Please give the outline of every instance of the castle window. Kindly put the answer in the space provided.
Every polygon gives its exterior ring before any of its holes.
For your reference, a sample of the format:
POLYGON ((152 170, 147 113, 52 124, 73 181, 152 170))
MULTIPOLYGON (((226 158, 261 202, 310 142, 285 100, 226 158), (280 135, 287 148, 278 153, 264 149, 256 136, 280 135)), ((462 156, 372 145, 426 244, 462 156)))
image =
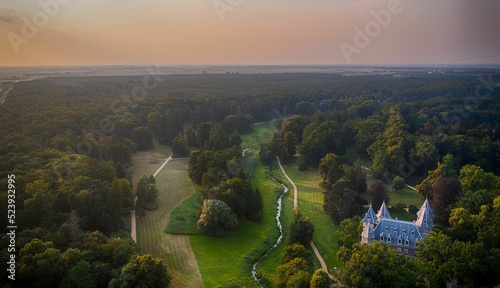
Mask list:
POLYGON ((402 239, 400 236, 398 239, 398 244, 401 245, 402 243, 402 239))
POLYGON ((408 237, 405 241, 405 245, 408 246, 409 246, 409 241, 408 237))
POLYGON ((397 252, 400 253, 401 253, 401 248, 397 248, 397 252))
POLYGON ((389 235, 388 234, 387 241, 388 242, 390 243, 391 241, 391 236, 389 235))
POLYGON ((383 243, 384 239, 384 235, 382 234, 380 234, 380 241, 382 241, 383 243))
POLYGON ((408 249, 404 249, 404 254, 407 255, 408 253, 408 249))

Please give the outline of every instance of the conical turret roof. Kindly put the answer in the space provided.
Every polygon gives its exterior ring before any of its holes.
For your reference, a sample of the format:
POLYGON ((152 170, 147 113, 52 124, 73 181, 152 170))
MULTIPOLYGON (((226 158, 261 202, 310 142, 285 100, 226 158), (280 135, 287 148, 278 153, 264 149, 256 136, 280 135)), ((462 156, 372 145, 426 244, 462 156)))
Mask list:
POLYGON ((379 222, 383 219, 392 219, 392 217, 391 217, 386 204, 384 200, 377 214, 376 213, 377 218, 377 222, 379 222))
POLYGON ((433 219, 434 217, 432 209, 430 206, 429 201, 426 199, 417 214, 417 220, 415 224, 419 227, 424 228, 433 228, 433 219))
POLYGON ((362 221, 363 223, 367 223, 374 224, 377 222, 377 217, 374 211, 373 210, 371 203, 369 207, 369 208, 362 221))

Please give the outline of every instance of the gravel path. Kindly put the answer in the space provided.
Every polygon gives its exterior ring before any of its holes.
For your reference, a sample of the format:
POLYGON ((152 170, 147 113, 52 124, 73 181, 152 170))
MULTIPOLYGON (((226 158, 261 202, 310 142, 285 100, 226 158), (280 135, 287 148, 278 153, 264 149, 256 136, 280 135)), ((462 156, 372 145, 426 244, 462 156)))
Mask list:
MULTIPOLYGON (((332 280, 337 280, 328 272, 328 268, 325 261, 324 260, 313 241, 312 242, 311 240, 310 245, 319 261, 321 265, 323 270, 327 273, 329 278, 332 280)), ((277 157, 277 161, 280 168, 282 172, 285 177, 291 184, 293 188, 294 192, 294 208, 298 208, 297 200, 298 196, 298 190, 296 185, 290 178, 286 173, 282 165, 278 156, 277 157)))

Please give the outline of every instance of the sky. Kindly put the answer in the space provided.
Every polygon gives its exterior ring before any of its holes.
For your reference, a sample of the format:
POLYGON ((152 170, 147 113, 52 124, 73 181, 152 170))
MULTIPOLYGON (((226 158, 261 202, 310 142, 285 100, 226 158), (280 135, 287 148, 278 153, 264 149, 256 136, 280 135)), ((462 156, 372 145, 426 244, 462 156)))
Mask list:
POLYGON ((0 0, 0 66, 79 65, 285 65, 406 64, 500 64, 500 1, 496 0, 121 0, 40 0, 34 1, 0 0))

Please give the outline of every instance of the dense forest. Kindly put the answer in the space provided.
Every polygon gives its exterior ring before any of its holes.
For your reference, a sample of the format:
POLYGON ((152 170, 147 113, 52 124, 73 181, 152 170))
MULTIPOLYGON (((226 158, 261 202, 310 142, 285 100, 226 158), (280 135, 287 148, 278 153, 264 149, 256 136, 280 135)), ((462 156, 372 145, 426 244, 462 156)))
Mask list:
MULTIPOLYGON (((437 74, 407 71, 397 77, 391 74, 348 76, 333 74, 244 74, 50 78, 17 83, 0 109, 0 202, 9 203, 8 189, 15 189, 17 268, 20 283, 37 287, 127 287, 136 285, 165 286, 170 283, 166 265, 159 259, 142 253, 130 237, 128 220, 136 196, 145 201, 154 199, 154 183, 148 179, 132 179, 129 170, 132 153, 152 148, 154 139, 171 146, 175 157, 189 157, 189 176, 203 191, 198 228, 208 235, 220 237, 236 226, 240 218, 261 221, 263 204, 259 189, 253 188, 241 166, 241 135, 252 131, 253 123, 281 117, 280 129, 261 147, 260 160, 268 165, 278 156, 285 162, 298 157, 300 170, 317 169, 323 180, 320 185, 324 190, 324 209, 335 223, 358 234, 354 219, 365 211, 363 205, 381 202, 386 196, 380 188, 366 186, 366 172, 356 160, 361 159, 371 162, 371 173, 383 183, 397 186, 397 182, 420 183, 417 187, 419 193, 430 200, 435 210, 437 227, 421 247, 417 259, 407 260, 379 245, 365 247, 345 238, 339 256, 345 268, 340 276, 341 282, 351 287, 364 287, 368 278, 375 287, 393 283, 409 286, 439 287, 451 283, 472 287, 490 287, 499 284, 500 240, 500 94, 500 74, 496 70, 455 71, 451 69, 437 74), (143 271, 151 271, 159 277, 144 277, 143 271), (377 262, 378 257, 386 257, 391 265, 377 262)), ((0 227, 2 247, 9 247, 7 224, 0 227)), ((3 219, 9 219, 7 205, 1 204, 0 211, 3 219)), ((2 249, 0 259, 6 264, 9 260, 8 250, 2 249)), ((10 272, 1 270, 2 282, 10 272)), ((308 261, 294 264, 308 267, 308 261)))

